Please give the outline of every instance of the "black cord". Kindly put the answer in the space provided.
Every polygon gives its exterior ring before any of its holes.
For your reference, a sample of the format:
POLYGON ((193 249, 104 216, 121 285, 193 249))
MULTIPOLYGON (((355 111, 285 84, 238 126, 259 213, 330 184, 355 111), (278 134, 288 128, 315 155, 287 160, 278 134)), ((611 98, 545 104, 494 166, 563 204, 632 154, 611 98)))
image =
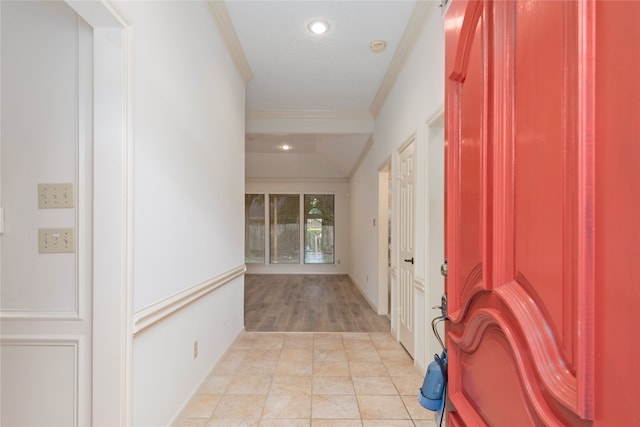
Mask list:
POLYGON ((447 389, 446 384, 443 391, 443 408, 442 415, 440 419, 440 422, 438 427, 442 427, 444 418, 445 418, 446 412, 446 407, 447 389))
POLYGON ((443 420, 445 416, 446 402, 446 398, 448 382, 448 354, 445 348, 441 358, 437 353, 435 356, 435 360, 438 364, 440 366, 441 372, 443 376, 443 393, 442 397, 443 407, 439 425, 439 427, 442 427, 443 420))

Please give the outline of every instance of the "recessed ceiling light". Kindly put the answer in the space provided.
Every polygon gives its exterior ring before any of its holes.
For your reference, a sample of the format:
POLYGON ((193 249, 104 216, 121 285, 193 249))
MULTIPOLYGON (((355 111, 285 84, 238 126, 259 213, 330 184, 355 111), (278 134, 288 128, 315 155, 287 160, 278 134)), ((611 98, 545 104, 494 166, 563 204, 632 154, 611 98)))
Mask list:
POLYGON ((307 27, 309 30, 315 34, 322 34, 328 31, 329 29, 329 25, 327 22, 319 20, 314 20, 309 23, 307 27))
POLYGON ((280 146, 281 149, 285 151, 287 151, 293 148, 291 146, 287 144, 284 144, 280 146))

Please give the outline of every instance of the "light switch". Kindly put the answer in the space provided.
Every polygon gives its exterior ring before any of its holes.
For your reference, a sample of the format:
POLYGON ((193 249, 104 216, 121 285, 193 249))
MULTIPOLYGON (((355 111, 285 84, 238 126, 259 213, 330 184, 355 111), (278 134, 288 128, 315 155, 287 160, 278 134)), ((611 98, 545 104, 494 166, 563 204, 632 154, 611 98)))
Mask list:
POLYGON ((41 209, 69 208, 73 208, 75 206, 74 202, 73 183, 50 183, 48 184, 38 184, 38 208, 41 209))
POLYGON ((75 251, 74 236, 74 228, 44 228, 38 230, 39 249, 39 253, 72 253, 75 251))

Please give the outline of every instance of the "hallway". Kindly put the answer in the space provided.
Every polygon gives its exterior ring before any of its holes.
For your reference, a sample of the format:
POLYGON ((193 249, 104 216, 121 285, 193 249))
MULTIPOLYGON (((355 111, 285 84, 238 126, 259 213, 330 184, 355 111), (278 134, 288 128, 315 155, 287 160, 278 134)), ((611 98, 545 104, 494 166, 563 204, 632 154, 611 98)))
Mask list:
POLYGON ((247 331, 254 332, 386 332, 390 331, 390 323, 388 317, 376 313, 371 307, 347 275, 311 275, 295 274, 291 275, 247 274, 245 278, 245 327, 247 331))
POLYGON ((210 426, 243 427, 434 427, 433 413, 420 407, 417 401, 417 394, 422 382, 422 376, 400 344, 389 333, 268 333, 244 332, 235 342, 222 360, 212 371, 199 392, 183 412, 183 417, 176 425, 180 427, 210 426))
POLYGON ((245 280, 245 324, 248 331, 241 334, 207 378, 198 394, 188 405, 177 426, 227 426, 383 427, 435 426, 432 413, 418 406, 417 396, 423 377, 404 348, 391 336, 388 317, 376 314, 347 275, 300 275, 246 275, 245 280))

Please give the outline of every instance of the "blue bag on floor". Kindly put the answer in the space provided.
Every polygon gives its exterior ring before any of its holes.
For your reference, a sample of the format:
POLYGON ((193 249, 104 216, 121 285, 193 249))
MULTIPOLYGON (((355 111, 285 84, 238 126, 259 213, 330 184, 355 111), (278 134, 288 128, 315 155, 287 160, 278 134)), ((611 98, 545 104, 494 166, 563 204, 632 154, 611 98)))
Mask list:
POLYGON ((447 352, 445 349, 440 356, 434 355, 434 361, 429 364, 418 398, 420 404, 426 409, 433 411, 439 411, 443 408, 444 398, 444 393, 446 386, 447 352))

